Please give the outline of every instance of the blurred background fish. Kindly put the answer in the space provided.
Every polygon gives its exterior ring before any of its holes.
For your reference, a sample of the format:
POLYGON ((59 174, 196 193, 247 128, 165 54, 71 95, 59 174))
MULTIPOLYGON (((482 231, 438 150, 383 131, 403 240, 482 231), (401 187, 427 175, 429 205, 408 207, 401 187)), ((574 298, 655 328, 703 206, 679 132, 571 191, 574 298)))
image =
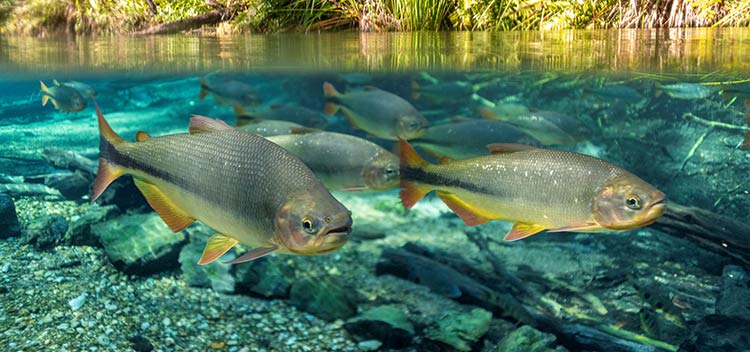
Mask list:
POLYGON ((353 127, 364 131, 373 136, 385 139, 394 140, 398 138, 411 139, 416 138, 424 134, 429 122, 407 101, 396 95, 374 87, 368 86, 362 90, 345 93, 340 93, 330 83, 325 82, 323 86, 324 94, 328 101, 325 106, 326 115, 333 115, 340 109, 353 127))
POLYGON ((209 94, 213 95, 217 103, 231 107, 250 108, 259 104, 263 101, 253 87, 246 83, 235 80, 220 72, 214 72, 201 77, 200 82, 200 90, 199 99, 202 100, 209 94))
POLYGON ((515 114, 514 113, 523 111, 520 105, 511 105, 513 106, 504 105, 499 108, 480 107, 479 112, 481 116, 487 119, 503 121, 514 125, 521 129, 545 145, 564 145, 573 144, 588 139, 591 133, 590 129, 580 120, 566 114, 554 111, 545 110, 527 109, 527 113, 515 114))
POLYGON ((522 130, 510 124, 501 121, 478 119, 459 119, 454 122, 431 126, 422 137, 412 140, 412 144, 419 147, 433 157, 446 157, 454 159, 460 159, 488 154, 486 145, 494 143, 506 143, 539 144, 537 140, 522 130))
POLYGON ((66 85, 62 85, 55 81, 56 84, 50 87, 47 86, 40 80, 42 106, 46 105, 50 100, 55 108, 63 112, 77 112, 83 110, 86 106, 85 98, 75 89, 66 85))
POLYGON ((294 134, 273 136, 267 139, 284 148, 301 159, 320 179, 327 188, 332 191, 347 191, 384 190, 396 188, 399 182, 399 161, 395 155, 374 143, 354 136, 333 132, 302 130, 294 130, 294 134))
POLYGON ((314 128, 325 128, 329 121, 319 112, 302 106, 291 104, 285 104, 283 105, 271 105, 268 110, 258 111, 246 111, 240 107, 236 107, 235 111, 237 115, 237 126, 245 125, 250 120, 256 119, 261 120, 266 120, 289 121, 304 126, 314 128))

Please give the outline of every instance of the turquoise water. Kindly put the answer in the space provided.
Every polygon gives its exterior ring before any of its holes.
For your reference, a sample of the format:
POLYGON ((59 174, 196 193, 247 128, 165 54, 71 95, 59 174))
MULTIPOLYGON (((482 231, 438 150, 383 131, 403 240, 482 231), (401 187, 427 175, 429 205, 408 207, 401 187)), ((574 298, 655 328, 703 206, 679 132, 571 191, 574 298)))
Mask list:
MULTIPOLYGON (((0 350, 158 350, 163 351, 478 350, 482 351, 541 350, 671 351, 748 350, 750 241, 750 189, 748 33, 747 29, 593 32, 330 34, 224 37, 0 38, 0 207, 0 324, 0 350), (346 170, 320 171, 321 165, 340 159, 354 147, 343 143, 308 165, 351 213, 353 224, 348 242, 331 253, 313 256, 274 254, 247 263, 196 265, 208 238, 217 231, 199 222, 174 235, 154 212, 127 175, 119 179, 92 205, 90 197, 100 155, 100 138, 93 100, 78 86, 87 105, 79 111, 63 112, 49 104, 42 106, 39 80, 53 88, 53 80, 83 82, 93 89, 104 116, 117 134, 132 142, 139 130, 156 137, 187 132, 191 115, 204 115, 234 125, 241 120, 233 107, 240 104, 248 116, 295 120, 291 114, 269 115, 279 106, 305 107, 308 115, 296 120, 301 126, 354 136, 375 144, 396 161, 397 143, 378 128, 388 124, 389 109, 405 101, 422 115, 430 129, 409 141, 426 160, 483 158, 488 143, 524 143, 547 149, 580 153, 604 160, 632 173, 666 195, 667 209, 656 222, 609 233, 543 232, 515 242, 502 241, 513 222, 497 220, 469 227, 432 193, 408 211, 401 204, 398 181, 384 188, 350 191, 351 185, 325 179, 346 170), (369 107, 324 96, 324 81, 349 94, 377 88, 396 95, 369 107), (359 117, 323 113, 329 101, 349 106, 359 117), (478 125, 454 141, 438 127, 478 125), (252 104, 226 97, 247 87, 252 104), (507 116, 511 123, 490 126, 488 115, 507 116), (380 121, 369 128, 362 119, 380 121)), ((528 210, 555 203, 564 193, 522 183, 498 190, 492 202, 510 202, 512 207, 525 207, 529 198, 543 199, 528 210)), ((600 186, 573 178, 554 181, 559 190, 600 186)), ((470 185, 475 175, 464 173, 443 183, 470 185)), ((231 260, 254 248, 247 244, 231 250, 222 260, 231 260)), ((211 174, 205 176, 206 186, 229 183, 211 174)), ((401 165, 402 178, 416 174, 401 165)), ((542 159, 529 157, 522 165, 535 164, 542 159)), ((484 215, 485 202, 471 209, 484 215)), ((269 185, 249 183, 243 191, 269 185)))

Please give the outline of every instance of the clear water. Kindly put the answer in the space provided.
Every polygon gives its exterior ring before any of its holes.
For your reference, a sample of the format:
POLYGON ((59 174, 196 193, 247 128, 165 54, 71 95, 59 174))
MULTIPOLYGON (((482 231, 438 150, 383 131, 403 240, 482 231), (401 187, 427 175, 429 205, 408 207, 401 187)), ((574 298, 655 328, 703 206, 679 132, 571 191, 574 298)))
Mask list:
MULTIPOLYGON (((0 185, 14 200, 21 231, 0 243, 0 350, 165 350, 367 350, 372 348, 418 350, 508 350, 526 324, 556 338, 532 337, 549 348, 644 351, 683 350, 747 350, 748 298, 750 155, 746 143, 750 89, 750 30, 687 30, 656 31, 588 31, 492 33, 327 34, 219 37, 0 38, 0 185), (584 139, 574 144, 546 146, 595 156, 621 166, 666 193, 670 207, 665 217, 648 227, 607 234, 542 233, 514 243, 501 241, 511 223, 495 221, 469 228, 436 197, 429 196, 408 213, 401 207, 398 190, 333 193, 353 214, 353 238, 338 251, 317 257, 277 255, 234 266, 217 264, 198 269, 194 264, 212 230, 199 224, 173 236, 124 177, 114 184, 124 190, 94 206, 88 203, 88 190, 71 190, 70 172, 78 172, 90 184, 85 166, 52 164, 45 149, 57 148, 96 162, 100 143, 92 101, 80 112, 64 113, 40 103, 39 82, 81 80, 96 90, 97 101, 115 131, 130 141, 141 129, 154 136, 186 132, 191 114, 205 115, 235 124, 234 110, 210 97, 199 99, 200 77, 219 70, 253 87, 262 101, 255 111, 290 102, 323 113, 323 81, 353 92, 368 84, 406 98, 434 126, 462 119, 481 119, 479 109, 511 104, 563 114, 588 128, 584 139), (424 87, 439 82, 465 82, 473 88, 469 95, 440 92, 416 99, 412 81, 424 87), (145 259, 130 266, 115 258, 100 235, 122 239, 145 259), (372 324, 373 309, 386 305, 403 313, 400 328, 372 324), (711 90, 704 97, 671 94, 659 86, 690 83, 711 90), (638 98, 597 91, 614 85, 637 92, 638 98), (451 334, 451 322, 476 333, 451 334)), ((393 151, 394 143, 354 128, 341 114, 327 117, 326 130, 359 136, 393 151)))

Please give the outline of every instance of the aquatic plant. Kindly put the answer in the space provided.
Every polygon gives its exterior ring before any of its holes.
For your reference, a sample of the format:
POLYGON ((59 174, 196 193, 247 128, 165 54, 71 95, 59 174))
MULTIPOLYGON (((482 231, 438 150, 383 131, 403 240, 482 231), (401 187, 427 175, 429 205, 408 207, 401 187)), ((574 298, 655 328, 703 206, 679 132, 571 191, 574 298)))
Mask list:
POLYGON ((750 0, 690 0, 684 1, 636 0, 624 2, 612 0, 589 1, 545 0, 223 0, 213 1, 191 0, 99 0, 62 2, 49 0, 32 0, 26 1, 0 0, 0 30, 7 33, 92 33, 133 32, 156 25, 188 19, 221 8, 233 9, 229 15, 222 15, 217 21, 222 22, 229 21, 229 32, 253 31, 262 32, 357 29, 364 31, 423 30, 554 30, 570 28, 639 28, 717 26, 746 26, 750 24, 750 0))

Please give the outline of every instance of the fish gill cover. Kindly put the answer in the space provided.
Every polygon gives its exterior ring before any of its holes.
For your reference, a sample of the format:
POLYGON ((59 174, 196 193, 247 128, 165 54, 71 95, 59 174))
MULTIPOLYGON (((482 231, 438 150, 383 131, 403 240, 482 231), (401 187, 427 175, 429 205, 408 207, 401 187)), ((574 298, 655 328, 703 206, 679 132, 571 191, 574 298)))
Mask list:
POLYGON ((674 32, 596 32, 429 34, 422 33, 209 38, 197 37, 77 38, 62 40, 3 38, 2 70, 0 112, 0 318, 6 328, 0 335, 0 350, 72 349, 197 350, 508 350, 687 351, 747 349, 750 243, 747 208, 750 189, 750 72, 740 58, 750 50, 735 41, 748 31, 674 32), (692 34, 701 45, 674 45, 692 34), (626 46, 630 39, 645 44, 640 49, 626 46), (465 43, 468 51, 456 52, 455 43, 465 43), (716 49, 699 49, 709 41, 716 49))

